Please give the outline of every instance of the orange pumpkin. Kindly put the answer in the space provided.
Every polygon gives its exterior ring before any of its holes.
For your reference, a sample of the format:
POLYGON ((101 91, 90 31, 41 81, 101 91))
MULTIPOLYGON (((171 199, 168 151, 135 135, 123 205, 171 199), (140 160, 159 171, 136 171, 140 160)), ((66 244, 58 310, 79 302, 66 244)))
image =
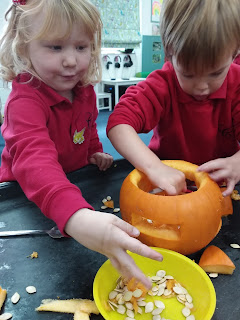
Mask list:
POLYGON ((196 172, 197 166, 188 162, 177 160, 165 160, 163 163, 183 172, 188 180, 194 181, 198 189, 196 192, 189 193, 175 196, 168 196, 163 192, 156 196, 148 192, 155 188, 148 179, 145 174, 136 169, 127 176, 122 185, 120 193, 120 206, 122 218, 139 229, 140 233, 139 239, 147 245, 170 249, 183 254, 191 254, 205 247, 216 236, 220 229, 222 224, 221 216, 233 213, 232 205, 230 197, 223 198, 220 188, 205 172, 196 172))

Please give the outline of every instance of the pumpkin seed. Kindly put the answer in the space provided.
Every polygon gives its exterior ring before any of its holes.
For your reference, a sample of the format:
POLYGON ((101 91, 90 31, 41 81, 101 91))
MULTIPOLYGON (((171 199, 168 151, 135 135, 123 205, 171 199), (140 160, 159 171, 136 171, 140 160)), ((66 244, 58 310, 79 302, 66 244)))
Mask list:
POLYGON ((160 286, 157 294, 158 296, 162 296, 164 293, 165 289, 162 285, 161 288, 160 286))
POLYGON ((194 308, 192 307, 194 307, 192 303, 190 303, 186 302, 185 305, 187 308, 192 309, 194 308))
POLYGON ((135 319, 130 317, 126 317, 125 320, 135 320, 135 319))
POLYGON ((191 304, 193 300, 191 296, 190 296, 187 292, 186 297, 187 302, 191 304))
POLYGON ((127 312, 126 313, 129 318, 134 318, 134 312, 131 310, 127 310, 127 312))
POLYGON ((195 316, 193 315, 191 315, 187 317, 186 320, 195 320, 195 316))
POLYGON ((152 320, 161 320, 161 316, 160 315, 157 315, 153 316, 152 320))
POLYGON ((173 293, 171 292, 173 291, 166 289, 165 289, 164 292, 164 296, 168 296, 173 293))
POLYGON ((115 309, 111 301, 108 300, 108 303, 110 307, 114 312, 115 310, 115 309))
POLYGON ((214 278, 218 277, 218 273, 209 273, 209 277, 214 278))
POLYGON ((186 307, 182 309, 182 314, 186 317, 187 317, 191 314, 191 310, 188 308, 186 307))
POLYGON ((115 213, 119 212, 120 210, 120 208, 114 208, 113 211, 115 213))
POLYGON ((0 316, 0 320, 7 320, 12 318, 12 314, 10 313, 5 313, 1 315, 0 316))
POLYGON ((113 307, 117 308, 119 306, 117 304, 112 301, 108 300, 108 301, 113 307))
POLYGON ((157 308, 153 310, 152 313, 153 317, 154 315, 158 315, 164 310, 162 308, 157 308))
POLYGON ((102 207, 101 205, 101 209, 107 209, 107 206, 103 205, 102 207))
POLYGON ((157 271, 156 275, 162 278, 163 277, 166 275, 166 271, 164 270, 161 270, 157 271))
POLYGON ((159 308, 165 309, 165 304, 161 301, 159 300, 155 300, 154 302, 156 307, 159 308))
POLYGON ((235 243, 229 245, 231 246, 231 247, 235 249, 239 249, 240 247, 240 245, 235 243))
POLYGON ((124 301, 130 301, 133 295, 133 292, 129 291, 127 291, 125 292, 123 297, 124 301))
POLYGON ((34 286, 28 286, 27 288, 26 286, 26 291, 30 294, 36 293, 37 290, 36 289, 34 286))
POLYGON ((180 303, 185 304, 186 302, 187 301, 181 298, 183 295, 177 295, 177 299, 180 303))
POLYGON ((138 308, 137 313, 142 314, 143 312, 143 311, 138 305, 138 308))
POLYGON ((178 294, 184 294, 184 292, 183 288, 176 286, 174 286, 173 289, 174 292, 178 294))
POLYGON ((115 298, 117 298, 115 297, 119 294, 118 293, 117 291, 111 291, 109 294, 109 299, 111 300, 115 298))
POLYGON ((119 305, 117 309, 117 312, 121 314, 123 314, 127 311, 126 310, 125 306, 121 305, 119 305))
POLYGON ((133 304, 130 302, 126 302, 125 305, 128 310, 133 310, 133 304))
POLYGON ((145 307, 145 313, 151 313, 153 311, 154 307, 154 306, 153 302, 148 302, 145 307))
POLYGON ((133 292, 133 296, 136 298, 142 297, 141 296, 143 292, 141 289, 137 289, 133 292))
POLYGON ((15 293, 14 294, 11 298, 11 302, 14 304, 15 304, 19 301, 20 297, 20 296, 17 292, 15 293))
POLYGON ((144 307, 146 306, 146 302, 144 301, 137 301, 138 306, 141 307, 141 306, 144 307))
POLYGON ((109 201, 112 199, 111 196, 107 196, 106 198, 108 202, 109 201))
POLYGON ((159 288, 157 284, 156 287, 155 285, 152 289, 152 292, 154 292, 158 291, 159 288))

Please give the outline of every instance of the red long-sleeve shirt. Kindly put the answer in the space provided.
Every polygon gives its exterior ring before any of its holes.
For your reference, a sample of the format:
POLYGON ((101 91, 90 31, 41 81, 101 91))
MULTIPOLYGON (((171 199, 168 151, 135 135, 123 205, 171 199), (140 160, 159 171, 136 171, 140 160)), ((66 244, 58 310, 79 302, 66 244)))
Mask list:
POLYGON ((55 221, 62 233, 66 223, 73 213, 82 208, 94 209, 83 198, 80 190, 68 180, 65 173, 73 171, 87 165, 90 156, 94 153, 103 151, 102 146, 99 140, 95 121, 97 117, 96 98, 93 87, 75 87, 74 92, 75 97, 73 103, 61 96, 45 84, 36 80, 23 84, 30 76, 22 75, 17 77, 13 84, 12 89, 5 107, 4 122, 2 126, 2 133, 6 143, 2 153, 2 162, 0 170, 0 182, 6 181, 17 180, 27 197, 36 204, 47 217, 55 221))
POLYGON ((220 89, 210 95, 206 101, 197 101, 191 96, 185 93, 181 88, 179 84, 174 70, 170 62, 166 62, 161 70, 154 71, 143 81, 127 89, 126 93, 122 96, 118 104, 109 118, 107 129, 107 133, 113 127, 119 124, 127 124, 133 127, 139 133, 147 133, 153 129, 153 136, 148 147, 161 159, 179 159, 188 161, 199 165, 213 159, 231 156, 239 150, 238 142, 240 138, 240 69, 238 65, 232 64, 225 80, 220 89))

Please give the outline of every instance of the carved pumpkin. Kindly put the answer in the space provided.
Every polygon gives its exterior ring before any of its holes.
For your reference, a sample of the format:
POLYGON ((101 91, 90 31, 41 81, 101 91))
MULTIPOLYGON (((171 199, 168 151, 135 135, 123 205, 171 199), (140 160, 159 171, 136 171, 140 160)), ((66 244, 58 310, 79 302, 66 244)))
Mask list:
POLYGON ((158 195, 148 193, 157 186, 152 185, 145 174, 136 169, 127 176, 122 185, 120 193, 120 206, 122 218, 139 229, 140 233, 139 239, 147 245, 170 249, 183 254, 191 254, 205 247, 216 236, 220 229, 222 224, 221 218, 223 215, 232 214, 232 203, 230 197, 223 198, 220 188, 205 172, 196 172, 197 166, 188 162, 177 160, 167 160, 162 163, 184 172, 187 179, 195 182, 198 190, 194 192, 175 196, 168 196, 163 192, 158 195))

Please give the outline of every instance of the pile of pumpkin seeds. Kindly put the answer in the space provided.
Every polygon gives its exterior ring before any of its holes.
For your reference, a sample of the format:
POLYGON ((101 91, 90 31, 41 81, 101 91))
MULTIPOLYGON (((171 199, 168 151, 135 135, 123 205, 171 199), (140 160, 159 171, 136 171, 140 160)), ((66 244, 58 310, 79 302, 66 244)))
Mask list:
MULTIPOLYGON (((144 296, 144 292, 140 289, 136 287, 135 291, 129 291, 127 285, 127 281, 121 277, 117 280, 117 284, 114 290, 109 293, 108 304, 112 310, 117 312, 120 314, 126 314, 125 320, 135 320, 135 314, 146 314, 152 313, 152 320, 171 320, 161 317, 162 312, 165 308, 165 304, 160 300, 154 300, 150 302, 146 302, 145 300, 147 296, 144 296), (134 299, 137 305, 134 306, 134 299)), ((191 313, 194 307, 193 300, 191 296, 186 289, 170 275, 167 275, 165 270, 158 270, 155 276, 150 277, 152 284, 152 288, 147 293, 147 295, 165 298, 169 298, 174 297, 183 305, 182 312, 183 316, 188 320, 195 320, 195 316, 191 313)))

